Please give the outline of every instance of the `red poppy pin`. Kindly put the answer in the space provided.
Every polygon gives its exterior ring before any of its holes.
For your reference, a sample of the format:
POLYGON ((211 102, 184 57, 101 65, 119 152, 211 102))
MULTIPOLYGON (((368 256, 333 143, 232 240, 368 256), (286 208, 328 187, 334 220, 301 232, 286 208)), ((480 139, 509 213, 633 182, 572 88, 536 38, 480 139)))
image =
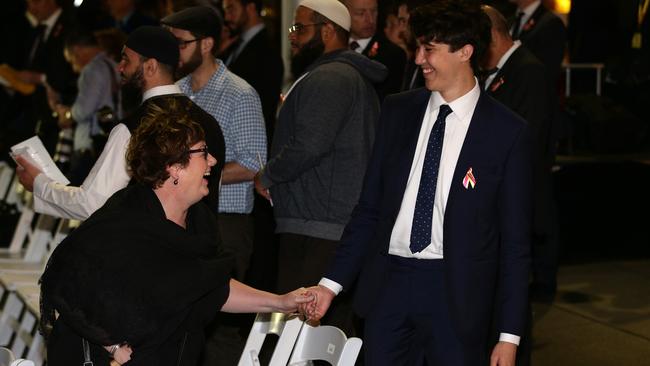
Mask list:
POLYGON ((522 30, 523 31, 528 31, 534 27, 536 23, 535 24, 535 20, 531 18, 523 25, 522 30))
POLYGON ((499 79, 494 81, 490 84, 490 91, 493 92, 494 92, 505 82, 503 77, 499 77, 499 79))
POLYGON ((370 57, 374 57, 376 56, 378 52, 379 46, 378 42, 374 42, 369 52, 368 51, 368 56, 370 57))

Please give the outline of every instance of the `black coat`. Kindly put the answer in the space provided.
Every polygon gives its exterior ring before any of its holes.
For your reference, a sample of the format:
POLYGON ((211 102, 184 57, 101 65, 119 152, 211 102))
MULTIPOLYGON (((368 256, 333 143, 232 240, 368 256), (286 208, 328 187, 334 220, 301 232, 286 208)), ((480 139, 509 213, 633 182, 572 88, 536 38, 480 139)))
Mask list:
POLYGON ((257 92, 261 101, 266 127, 268 141, 272 141, 272 134, 275 124, 277 107, 279 102, 284 70, 284 65, 278 48, 274 46, 265 27, 248 42, 244 48, 227 67, 231 71, 242 78, 252 86, 257 92))
POLYGON ((94 365, 108 366, 107 352, 100 347, 126 342, 133 348, 130 365, 196 365, 204 342, 204 328, 222 307, 229 295, 228 274, 232 265, 231 258, 221 254, 218 249, 219 236, 215 217, 203 203, 197 203, 188 210, 186 230, 168 220, 160 202, 152 189, 137 184, 119 191, 56 248, 41 279, 42 322, 45 327, 55 326, 48 340, 48 364, 52 366, 82 365, 81 336, 90 341, 94 365), (55 310, 60 314, 55 320, 55 310))
POLYGON ((551 167, 554 160, 556 139, 554 125, 557 115, 558 103, 548 79, 548 72, 542 63, 523 45, 513 52, 504 65, 497 73, 486 93, 490 95, 525 119, 531 127, 534 139, 533 156, 534 212, 534 232, 540 234, 546 233, 550 224, 552 194, 551 167))
POLYGON ((401 91, 406 65, 406 53, 398 46, 391 42, 378 32, 372 38, 362 53, 366 56, 384 65, 388 68, 388 75, 386 79, 377 85, 377 90, 380 100, 383 101, 385 95, 397 93, 401 91))
POLYGON ((540 5, 522 28, 519 34, 519 38, 522 42, 548 69, 549 75, 553 80, 557 80, 561 69, 561 65, 564 55, 567 36, 567 32, 564 24, 559 17, 542 5, 540 5))

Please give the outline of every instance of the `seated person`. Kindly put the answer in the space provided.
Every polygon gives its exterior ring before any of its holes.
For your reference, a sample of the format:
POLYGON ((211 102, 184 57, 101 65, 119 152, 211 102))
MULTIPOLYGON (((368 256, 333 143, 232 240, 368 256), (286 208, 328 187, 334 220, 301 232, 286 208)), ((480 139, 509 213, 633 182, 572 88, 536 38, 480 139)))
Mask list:
POLYGON ((281 296, 254 289, 228 277, 234 261, 219 250, 216 217, 201 200, 209 192, 207 176, 221 173, 210 169, 218 162, 208 151, 201 126, 189 118, 185 110, 173 102, 164 107, 152 105, 130 140, 127 155, 127 163, 133 179, 132 184, 116 193, 98 210, 56 248, 41 279, 41 325, 47 336, 48 366, 83 365, 85 360, 83 348, 88 348, 93 365, 109 365, 111 355, 118 364, 129 361, 129 365, 197 365, 204 341, 204 328, 218 312, 294 312, 299 304, 314 300, 305 290, 297 290, 281 296))

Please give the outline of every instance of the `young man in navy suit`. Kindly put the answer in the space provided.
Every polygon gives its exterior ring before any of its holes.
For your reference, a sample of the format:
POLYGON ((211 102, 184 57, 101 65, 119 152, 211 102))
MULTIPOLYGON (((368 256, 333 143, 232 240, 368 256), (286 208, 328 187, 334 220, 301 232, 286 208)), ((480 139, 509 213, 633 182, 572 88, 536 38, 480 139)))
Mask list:
POLYGON ((524 331, 530 258, 532 208, 530 134, 525 122, 482 91, 475 76, 478 62, 490 41, 490 22, 479 6, 464 1, 441 1, 416 9, 411 18, 411 25, 418 42, 416 62, 422 69, 427 87, 386 98, 379 121, 379 129, 359 202, 345 230, 332 265, 318 286, 312 287, 318 299, 304 310, 315 320, 323 315, 335 295, 350 288, 356 280, 355 309, 365 320, 364 345, 366 363, 370 365, 513 365, 519 340, 524 331), (490 353, 487 342, 493 317, 500 333, 500 340, 490 353))

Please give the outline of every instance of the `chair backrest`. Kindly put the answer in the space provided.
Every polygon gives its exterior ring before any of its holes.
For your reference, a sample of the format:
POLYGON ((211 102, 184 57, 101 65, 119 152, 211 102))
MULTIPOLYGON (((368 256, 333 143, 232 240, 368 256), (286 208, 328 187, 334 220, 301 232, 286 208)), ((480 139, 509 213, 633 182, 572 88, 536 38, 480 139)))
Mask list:
POLYGON ((362 345, 362 340, 355 337, 347 338, 344 332, 337 328, 332 326, 322 326, 314 327, 305 323, 302 327, 289 361, 288 365, 295 365, 302 364, 307 361, 318 360, 323 360, 328 362, 334 366, 352 366, 354 365, 362 345))
POLYGON ((23 359, 16 359, 9 365, 12 366, 35 366, 34 362, 29 360, 23 359))
POLYGON ((304 322, 295 315, 290 316, 280 313, 261 313, 257 315, 248 337, 241 357, 237 366, 260 366, 259 354, 265 339, 268 334, 274 334, 279 336, 279 338, 268 366, 286 366, 297 337, 304 322))
POLYGON ((11 364, 15 359, 13 352, 9 349, 4 347, 0 347, 0 366, 10 366, 11 364))

